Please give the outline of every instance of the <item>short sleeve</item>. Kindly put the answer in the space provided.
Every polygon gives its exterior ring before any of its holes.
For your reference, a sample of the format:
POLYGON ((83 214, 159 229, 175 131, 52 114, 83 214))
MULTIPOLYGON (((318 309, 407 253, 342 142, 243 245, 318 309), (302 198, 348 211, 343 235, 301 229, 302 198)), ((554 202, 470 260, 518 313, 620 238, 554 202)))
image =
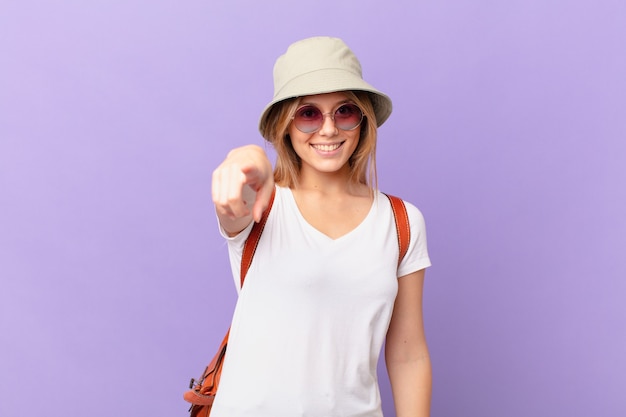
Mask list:
POLYGON ((254 222, 251 222, 246 228, 236 235, 231 237, 229 236, 220 224, 218 218, 219 231, 222 237, 226 240, 228 246, 229 260, 234 281, 238 292, 240 291, 240 276, 242 255, 245 242, 253 227, 254 222))

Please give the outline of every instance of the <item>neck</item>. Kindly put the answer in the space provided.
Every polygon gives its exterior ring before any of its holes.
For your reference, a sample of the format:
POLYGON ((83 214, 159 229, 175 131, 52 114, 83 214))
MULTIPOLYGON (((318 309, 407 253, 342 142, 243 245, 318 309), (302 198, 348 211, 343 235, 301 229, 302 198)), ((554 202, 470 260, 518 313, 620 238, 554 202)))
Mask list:
POLYGON ((343 194, 356 195, 365 195, 371 192, 370 188, 365 184, 359 183, 350 178, 350 167, 346 164, 341 170, 332 172, 322 172, 303 168, 300 172, 300 176, 295 190, 307 192, 310 191, 328 195, 339 195, 343 194))

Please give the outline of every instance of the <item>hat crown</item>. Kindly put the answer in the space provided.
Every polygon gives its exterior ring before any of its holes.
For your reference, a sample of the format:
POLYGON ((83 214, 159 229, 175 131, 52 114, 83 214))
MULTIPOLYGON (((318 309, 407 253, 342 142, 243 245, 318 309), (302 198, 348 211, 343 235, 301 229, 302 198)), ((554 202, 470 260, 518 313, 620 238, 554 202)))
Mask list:
POLYGON ((285 100, 300 97, 343 91, 360 91, 368 93, 373 105, 377 126, 382 125, 392 112, 392 104, 390 98, 363 80, 361 65, 356 56, 341 39, 330 37, 313 37, 296 42, 290 45, 285 53, 276 60, 273 70, 274 84, 274 95, 272 101, 264 108, 259 121, 259 130, 263 134, 267 125, 269 114, 273 106, 285 100))
POLYGON ((274 97, 280 96, 281 92, 289 83, 302 76, 318 71, 329 70, 344 71, 353 74, 362 79, 362 68, 358 59, 345 43, 341 39, 329 37, 314 37, 299 41, 290 45, 285 54, 279 57, 275 63, 273 72, 274 80, 274 97))

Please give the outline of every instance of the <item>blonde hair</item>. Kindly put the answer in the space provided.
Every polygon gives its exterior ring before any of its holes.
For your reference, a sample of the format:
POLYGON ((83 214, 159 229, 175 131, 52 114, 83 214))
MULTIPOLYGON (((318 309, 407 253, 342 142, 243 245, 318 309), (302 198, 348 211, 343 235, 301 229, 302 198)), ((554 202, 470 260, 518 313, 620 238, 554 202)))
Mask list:
MULTIPOLYGON (((273 146, 277 154, 276 164, 274 170, 274 180, 278 185, 291 188, 297 186, 301 165, 301 161, 293 148, 288 132, 289 125, 301 100, 301 97, 287 99, 275 104, 269 111, 266 122, 261 133, 266 140, 273 146)), ((347 98, 352 101, 362 110, 364 117, 360 127, 360 136, 358 145, 348 162, 351 168, 350 181, 367 185, 372 189, 377 189, 376 159, 377 125, 373 105, 368 92, 360 91, 345 91, 347 98)))

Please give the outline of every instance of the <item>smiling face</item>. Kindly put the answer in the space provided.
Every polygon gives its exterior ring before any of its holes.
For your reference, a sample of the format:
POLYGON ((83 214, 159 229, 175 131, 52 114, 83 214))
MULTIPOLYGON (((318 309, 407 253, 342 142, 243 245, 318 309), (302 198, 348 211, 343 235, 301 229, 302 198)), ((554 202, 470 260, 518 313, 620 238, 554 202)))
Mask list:
POLYGON ((346 94, 341 92, 330 93, 303 97, 299 104, 299 108, 309 105, 315 107, 324 113, 322 126, 317 131, 310 133, 305 133, 297 129, 293 120, 290 124, 288 130, 292 146, 301 161, 301 175, 311 173, 342 173, 349 174, 350 168, 348 162, 358 145, 361 129, 360 125, 351 130, 340 130, 333 119, 340 116, 334 114, 341 105, 351 102, 346 94))

